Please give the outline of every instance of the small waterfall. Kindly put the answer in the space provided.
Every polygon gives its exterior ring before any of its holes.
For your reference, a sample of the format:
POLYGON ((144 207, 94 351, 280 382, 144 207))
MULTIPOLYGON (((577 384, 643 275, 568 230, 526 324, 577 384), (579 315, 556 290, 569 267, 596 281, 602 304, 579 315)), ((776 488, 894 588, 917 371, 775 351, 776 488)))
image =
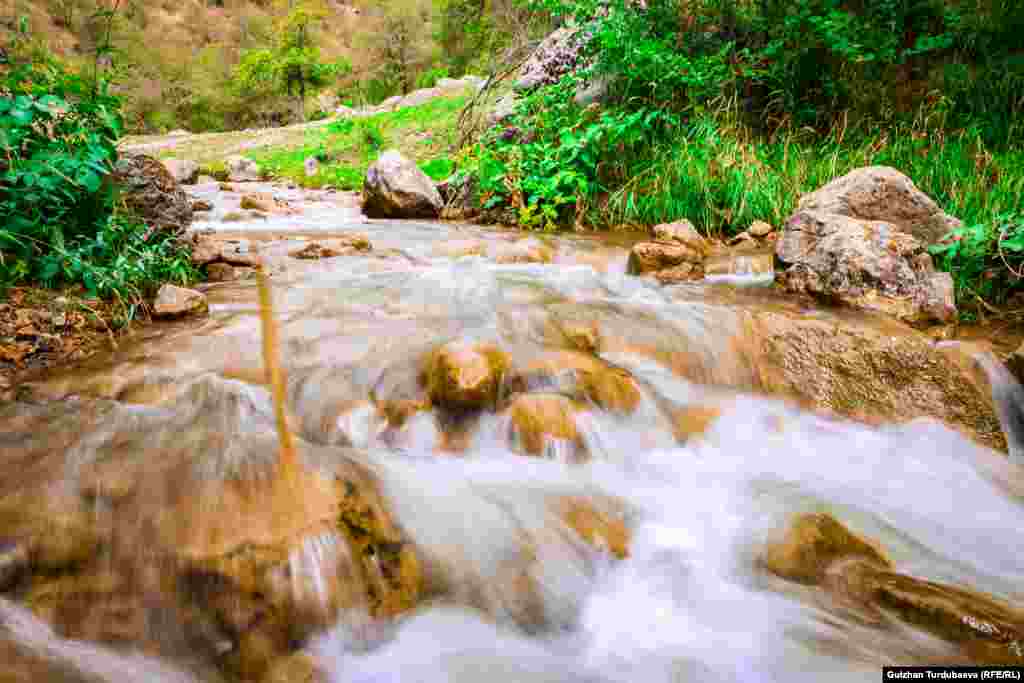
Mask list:
POLYGON ((989 354, 979 354, 976 358, 986 372, 992 387, 994 400, 1006 438, 1011 461, 1024 467, 1024 388, 1005 366, 989 354))
MULTIPOLYGON (((247 282, 211 287, 211 320, 186 334, 173 330, 86 368, 39 384, 49 401, 0 405, 0 656, 17 657, 42 680, 124 681, 261 680, 272 664, 300 650, 313 654, 332 682, 590 683, 875 680, 882 664, 966 661, 970 652, 890 613, 853 604, 827 587, 783 580, 764 566, 765 546, 799 514, 829 515, 891 560, 890 572, 1021 605, 1024 485, 1024 390, 993 358, 979 358, 990 379, 1012 459, 971 440, 974 420, 999 437, 990 407, 956 421, 968 381, 904 386, 904 376, 875 357, 913 334, 910 354, 932 352, 931 340, 909 330, 784 300, 756 286, 772 279, 771 253, 735 254, 709 264, 707 282, 664 287, 624 273, 625 250, 618 250, 605 271, 572 254, 584 237, 559 238, 556 263, 495 263, 487 257, 424 259, 440 241, 467 237, 503 244, 511 236, 448 224, 379 222, 344 227, 369 233, 375 252, 298 266, 276 283, 287 414, 276 415, 260 364, 256 294, 247 282), (453 340, 491 341, 502 355, 500 376, 482 399, 444 401, 425 377, 427 352, 453 340), (955 406, 946 418, 971 436, 917 414, 880 427, 855 410, 876 401, 871 387, 893 388, 892 414, 920 394, 955 406), (171 662, 58 637, 107 631, 68 628, 90 619, 171 662), (275 488, 279 450, 276 419, 294 432, 293 485, 275 488), (815 355, 826 340, 851 328, 851 352, 869 349, 861 366, 815 355), (879 373, 876 384, 846 382, 864 367, 879 373), (126 614, 144 623, 138 631, 116 631, 126 614), (821 367, 786 384, 776 374, 821 367), (810 346, 786 346, 809 331, 819 335, 810 346), (53 628, 6 598, 30 604, 53 628)), ((338 214, 325 208, 296 223, 303 230, 330 231, 338 214)), ((292 218, 270 217, 264 228, 293 233, 292 218)), ((928 355, 919 374, 946 372, 937 355, 928 355)), ((1000 654, 1012 659, 1020 642, 1010 640, 1000 654)))

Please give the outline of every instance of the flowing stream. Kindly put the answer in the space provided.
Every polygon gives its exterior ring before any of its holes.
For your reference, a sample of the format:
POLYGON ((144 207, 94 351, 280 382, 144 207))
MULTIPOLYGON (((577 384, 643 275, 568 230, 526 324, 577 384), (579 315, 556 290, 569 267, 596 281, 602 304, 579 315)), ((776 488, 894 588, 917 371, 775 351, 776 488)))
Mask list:
POLYGON ((523 243, 519 234, 450 224, 364 221, 329 195, 263 187, 301 204, 301 214, 223 223, 237 198, 203 185, 195 193, 216 206, 194 229, 272 238, 262 250, 270 265, 290 414, 303 470, 363 492, 383 530, 371 544, 322 513, 320 484, 299 477, 286 489, 274 488, 277 445, 271 396, 263 377, 256 284, 246 280, 210 286, 210 316, 152 327, 107 356, 32 384, 32 399, 0 409, 0 569, 0 657, 14 662, 10 681, 260 680, 279 652, 305 649, 330 682, 759 681, 878 680, 882 664, 970 661, 955 644, 911 623, 852 609, 816 586, 786 581, 763 569, 763 548, 800 512, 826 513, 883 548, 896 572, 1021 605, 1024 479, 1011 461, 933 419, 878 426, 831 417, 757 392, 756 339, 744 335, 752 311, 843 321, 837 314, 802 308, 771 293, 761 259, 740 259, 704 283, 666 287, 625 274, 628 242, 573 236, 523 243), (528 430, 507 407, 454 414, 422 405, 422 358, 451 339, 499 347, 513 368, 542 363, 518 391, 546 396, 555 416, 531 455, 528 430), (287 257, 293 248, 349 230, 367 234, 374 251, 308 262, 287 257), (624 406, 602 396, 603 386, 625 381, 638 398, 624 406), (693 406, 711 407, 699 429, 682 427, 675 416, 693 406), (526 244, 551 250, 552 263, 518 262, 526 244), (597 359, 599 376, 588 385, 580 356, 597 359), (399 577, 416 570, 419 586, 411 599, 399 577), (597 522, 592 535, 566 520, 574 515, 597 522), (619 526, 628 532, 628 554, 617 547, 619 526))

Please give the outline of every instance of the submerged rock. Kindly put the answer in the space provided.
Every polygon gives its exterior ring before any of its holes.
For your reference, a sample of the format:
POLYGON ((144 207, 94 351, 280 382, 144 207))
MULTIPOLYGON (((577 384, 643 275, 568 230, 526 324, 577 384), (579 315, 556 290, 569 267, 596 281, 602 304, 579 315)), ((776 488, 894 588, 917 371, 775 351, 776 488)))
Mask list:
POLYGON ((487 246, 484 241, 475 239, 465 239, 461 240, 452 240, 439 243, 433 246, 431 254, 436 257, 441 257, 454 259, 469 256, 482 256, 486 254, 487 246))
POLYGON ((429 354, 424 364, 422 384, 426 387, 432 402, 436 405, 455 410, 475 410, 493 407, 497 401, 500 384, 509 364, 507 356, 496 346, 489 344, 475 344, 456 340, 444 345, 429 354))
POLYGON ((542 456, 553 442, 560 442, 570 447, 569 456, 574 459, 580 457, 583 445, 575 421, 577 408, 569 398, 555 394, 523 394, 515 397, 509 409, 509 414, 514 440, 527 455, 542 456))
POLYGON ((854 534, 829 514, 807 514, 798 517, 782 539, 769 543, 763 558, 764 566, 773 573, 788 580, 822 587, 843 604, 862 611, 871 623, 884 627, 890 620, 897 619, 961 647, 972 660, 991 664, 1021 664, 1024 660, 1020 645, 1024 640, 1024 612, 990 596, 967 590, 898 573, 877 544, 854 534))
POLYGON ((506 264, 551 263, 555 255, 551 248, 536 238, 527 238, 511 243, 502 243, 495 245, 491 252, 492 257, 496 263, 506 264))
POLYGON ((396 150, 390 150, 383 153, 368 169, 363 189, 363 211, 370 218, 435 218, 439 216, 443 207, 443 201, 432 180, 413 162, 407 159, 396 150))
POLYGON ((511 393, 527 393, 537 391, 560 393, 580 403, 595 405, 603 410, 621 414, 631 414, 640 403, 641 395, 637 382, 628 372, 591 355, 575 351, 548 351, 509 372, 505 388, 511 393))
POLYGON ((856 558, 884 568, 891 568, 891 563, 880 549, 870 542, 854 534, 828 514, 806 514, 798 517, 780 540, 768 544, 764 557, 765 568, 783 578, 801 583, 818 584, 824 579, 828 571, 835 563, 856 558))
POLYGON ((197 291, 165 283, 159 290, 153 308, 154 316, 164 318, 175 317, 206 312, 208 307, 206 296, 197 291))
POLYGON ((351 255, 372 250, 367 238, 362 235, 352 235, 318 242, 311 242, 298 250, 292 251, 289 255, 293 258, 311 260, 335 257, 345 255, 351 255))
POLYGON ((418 600, 423 582, 417 555, 386 508, 373 475, 355 459, 336 449, 314 468, 312 451, 301 446, 295 460, 279 457, 277 436, 251 421, 255 416, 245 407, 247 392, 234 382, 215 385, 238 393, 205 395, 208 389, 190 389, 172 419, 165 410, 141 414, 114 403, 77 405, 74 426, 66 421, 63 406, 50 406, 18 424, 34 433, 33 421, 51 426, 45 436, 24 438, 17 457, 3 452, 6 468, 23 455, 34 463, 0 484, 0 538, 18 538, 32 560, 19 585, 25 606, 68 638, 97 641, 171 658, 177 657, 219 669, 231 679, 258 680, 315 630, 331 626, 345 613, 384 619, 411 608, 418 600), (73 460, 74 476, 67 476, 72 462, 64 453, 84 455, 79 427, 105 425, 116 437, 92 441, 86 457, 73 460), (224 401, 243 413, 223 412, 224 401), (243 428, 238 418, 248 415, 243 428))

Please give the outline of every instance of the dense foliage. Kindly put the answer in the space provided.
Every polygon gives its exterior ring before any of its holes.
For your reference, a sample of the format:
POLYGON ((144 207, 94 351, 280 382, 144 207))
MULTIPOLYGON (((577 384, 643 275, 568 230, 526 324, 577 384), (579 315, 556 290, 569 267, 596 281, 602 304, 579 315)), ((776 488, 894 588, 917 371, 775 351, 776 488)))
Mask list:
POLYGON ((1019 273, 1024 253, 1024 129, 1024 12, 1007 0, 885 0, 869 4, 832 0, 645 0, 534 0, 533 8, 574 23, 587 38, 585 63, 558 83, 524 97, 507 126, 490 132, 470 154, 469 164, 479 176, 486 203, 525 226, 550 229, 586 221, 599 224, 645 224, 687 218, 709 233, 731 235, 759 219, 779 225, 794 208, 799 196, 860 165, 883 164, 899 168, 966 225, 934 250, 940 264, 954 273, 962 299, 1000 301, 1022 287, 1019 273), (607 86, 600 106, 581 106, 576 96, 584 85, 596 82, 607 86))
POLYGON ((135 302, 166 280, 186 281, 193 275, 187 254, 170 239, 157 235, 143 242, 145 227, 132 217, 116 212, 116 190, 107 179, 117 158, 116 141, 122 130, 119 100, 110 94, 103 80, 93 80, 67 70, 43 53, 37 53, 5 70, 0 84, 0 287, 33 280, 48 286, 80 284, 90 295, 118 297, 127 302, 135 302))

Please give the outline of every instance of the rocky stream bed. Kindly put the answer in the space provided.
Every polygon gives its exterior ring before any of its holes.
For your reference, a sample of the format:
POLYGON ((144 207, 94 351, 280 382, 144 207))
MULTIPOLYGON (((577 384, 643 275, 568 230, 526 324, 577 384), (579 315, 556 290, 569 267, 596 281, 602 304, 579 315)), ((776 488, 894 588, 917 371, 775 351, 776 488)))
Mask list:
MULTIPOLYGON (((940 338, 899 321, 877 305, 830 309, 773 286, 773 241, 754 234, 746 247, 702 254, 699 276, 657 277, 691 262, 685 235, 537 236, 454 223, 365 219, 354 195, 261 183, 193 185, 195 256, 218 281, 202 285, 202 305, 180 300, 186 315, 150 327, 75 368, 40 376, 0 410, 0 681, 670 681, 875 680, 889 663, 1024 663, 1022 472, 1016 461, 1012 405, 1019 388, 985 345, 940 338), (263 359, 255 266, 270 273, 295 457, 282 459, 263 359), (636 243, 671 245, 653 276, 638 262, 636 243)), ((911 289, 932 277, 915 266, 904 273, 911 289)), ((810 274, 797 289, 823 287, 810 274)))

